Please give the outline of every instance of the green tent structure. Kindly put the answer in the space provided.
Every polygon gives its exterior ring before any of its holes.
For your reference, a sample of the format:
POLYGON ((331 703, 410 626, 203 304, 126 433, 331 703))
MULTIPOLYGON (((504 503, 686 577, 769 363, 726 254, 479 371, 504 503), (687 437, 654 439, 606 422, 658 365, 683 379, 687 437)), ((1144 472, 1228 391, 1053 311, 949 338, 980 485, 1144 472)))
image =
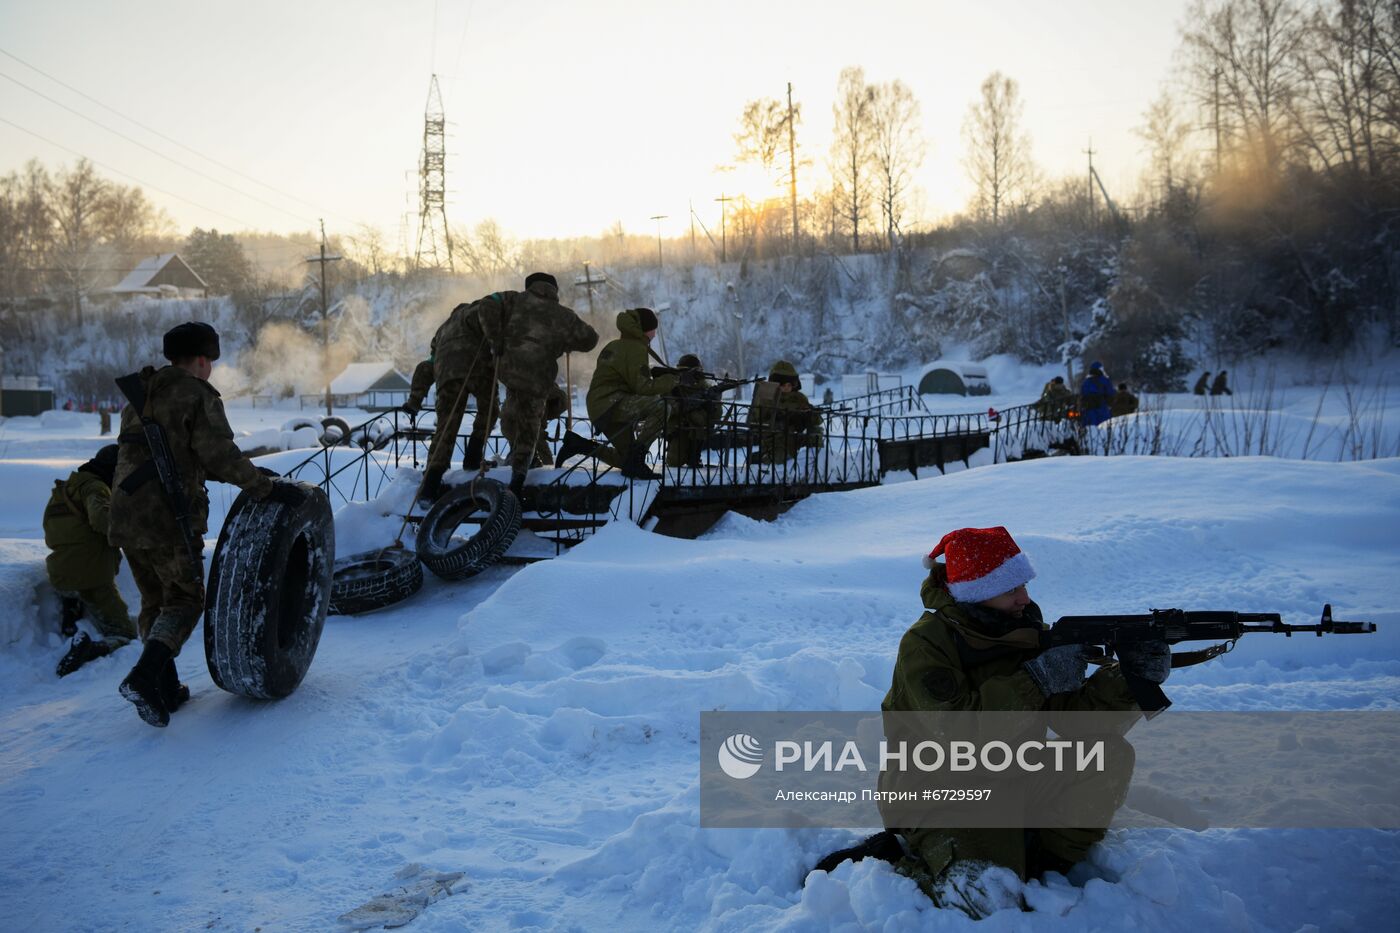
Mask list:
POLYGON ((926 366, 921 373, 918 382, 919 395, 942 394, 952 394, 966 396, 990 395, 992 391, 986 368, 980 364, 970 362, 941 360, 926 366))

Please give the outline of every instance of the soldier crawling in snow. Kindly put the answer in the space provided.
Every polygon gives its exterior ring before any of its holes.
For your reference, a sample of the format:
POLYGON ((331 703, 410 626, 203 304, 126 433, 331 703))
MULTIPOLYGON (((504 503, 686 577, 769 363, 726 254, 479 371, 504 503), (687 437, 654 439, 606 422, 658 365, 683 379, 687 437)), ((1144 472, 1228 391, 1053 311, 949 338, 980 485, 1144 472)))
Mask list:
POLYGON ((63 634, 74 636, 56 671, 60 678, 69 675, 91 660, 103 657, 134 639, 138 633, 115 582, 120 562, 120 552, 107 541, 111 488, 118 455, 117 445, 107 445, 64 480, 57 480, 43 516, 45 542, 51 550, 45 562, 49 580, 61 597, 63 634), (86 616, 102 637, 95 641, 85 632, 75 632, 76 622, 86 616))
POLYGON ((305 494, 291 484, 275 484, 235 444, 218 392, 207 382, 214 362, 220 355, 218 334, 209 324, 191 322, 175 327, 164 335, 163 351, 170 364, 158 370, 148 366, 138 374, 145 389, 145 411, 128 404, 122 413, 108 535, 110 543, 123 549, 142 599, 137 628, 145 646, 139 660, 121 684, 120 691, 149 725, 168 726, 169 714, 189 698, 188 688, 180 683, 174 660, 197 624, 204 608, 203 560, 192 559, 189 548, 200 550, 208 519, 206 477, 236 485, 257 498, 298 506, 305 494), (189 506, 189 520, 195 539, 188 546, 161 484, 140 420, 147 416, 163 428, 176 473, 189 506))
MULTIPOLYGON (((1171 653, 1166 641, 1120 645, 1118 663, 1101 666, 1087 681, 1083 646, 1070 644, 1041 651, 1038 637, 1044 626, 1041 610, 1027 592, 1026 584, 1036 576, 1033 568, 1004 527, 959 529, 946 535, 923 561, 930 571, 920 589, 926 611, 901 639, 890 688, 882 704, 883 711, 1139 711, 1124 674, 1133 674, 1150 684, 1164 683, 1170 671, 1171 653)), ((937 904, 955 906, 978 915, 1015 903, 1016 895, 981 877, 993 866, 1005 867, 1024 879, 1040 877, 1047 871, 1066 873, 1106 834, 1102 828, 891 828, 856 847, 829 855, 818 867, 828 871, 844 860, 872 856, 895 862, 898 871, 914 879, 937 904)), ((1132 770, 1111 772, 1103 786, 1103 811, 1109 815, 1123 803, 1132 770)), ((1131 747, 1120 741, 1119 762, 1131 762, 1131 747)))

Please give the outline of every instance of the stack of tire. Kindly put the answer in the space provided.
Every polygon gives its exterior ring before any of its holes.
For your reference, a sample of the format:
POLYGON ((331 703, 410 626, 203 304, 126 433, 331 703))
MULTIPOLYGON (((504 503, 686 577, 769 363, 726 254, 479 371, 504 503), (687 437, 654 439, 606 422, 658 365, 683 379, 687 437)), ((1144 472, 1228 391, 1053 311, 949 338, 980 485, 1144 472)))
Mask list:
POLYGON ((354 615, 393 605, 416 593, 423 586, 423 566, 444 580, 456 581, 472 577, 499 561, 512 544, 520 528, 521 511, 519 502, 506 486, 493 480, 479 479, 465 486, 452 488, 438 500, 419 524, 416 551, 395 547, 350 556, 336 563, 330 605, 330 614, 354 615), (457 536, 458 529, 480 513, 480 527, 468 537, 457 536))

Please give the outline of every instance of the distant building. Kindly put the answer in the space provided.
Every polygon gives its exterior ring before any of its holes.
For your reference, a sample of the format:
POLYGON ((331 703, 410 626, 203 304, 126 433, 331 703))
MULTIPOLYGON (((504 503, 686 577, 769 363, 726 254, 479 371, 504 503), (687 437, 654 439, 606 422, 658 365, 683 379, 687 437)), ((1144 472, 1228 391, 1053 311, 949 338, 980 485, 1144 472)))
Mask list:
POLYGON ((107 290, 109 294, 124 298, 139 296, 155 297, 196 298, 208 296, 208 284, 175 253, 153 256, 143 261, 117 285, 107 290))
MULTIPOLYGON (((332 380, 330 387, 333 405, 345 408, 358 408, 368 411, 388 411, 406 402, 411 382, 388 361, 352 363, 332 380)), ((324 390, 320 393, 303 393, 300 404, 315 406, 324 400, 324 390)))

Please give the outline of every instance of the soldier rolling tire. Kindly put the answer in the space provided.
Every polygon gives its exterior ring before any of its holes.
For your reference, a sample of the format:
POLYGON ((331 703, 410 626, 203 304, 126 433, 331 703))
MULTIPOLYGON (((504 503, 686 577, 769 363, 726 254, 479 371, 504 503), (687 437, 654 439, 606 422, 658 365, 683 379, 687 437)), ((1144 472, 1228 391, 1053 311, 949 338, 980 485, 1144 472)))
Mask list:
POLYGON ((520 528, 521 512, 519 501, 507 487, 494 480, 480 479, 467 485, 451 489, 432 507, 419 526, 417 541, 417 557, 438 577, 448 580, 461 580, 479 573, 498 561, 511 546, 520 528), (476 512, 484 512, 478 531, 469 538, 454 537, 454 532, 476 512))
POLYGON ((317 486, 296 482, 306 495, 298 507, 239 494, 225 519, 211 563, 205 608, 204 633, 206 660, 213 682, 224 690, 257 699, 280 699, 293 693, 310 667, 320 638, 330 600, 334 562, 333 520, 329 500, 317 486))
POLYGON ((352 615, 367 612, 397 603, 416 593, 422 586, 424 581, 422 565, 416 553, 396 547, 354 555, 336 562, 329 610, 329 614, 352 615))
POLYGON ((329 447, 349 444, 351 431, 350 426, 343 418, 331 416, 322 419, 320 441, 322 446, 329 447))

